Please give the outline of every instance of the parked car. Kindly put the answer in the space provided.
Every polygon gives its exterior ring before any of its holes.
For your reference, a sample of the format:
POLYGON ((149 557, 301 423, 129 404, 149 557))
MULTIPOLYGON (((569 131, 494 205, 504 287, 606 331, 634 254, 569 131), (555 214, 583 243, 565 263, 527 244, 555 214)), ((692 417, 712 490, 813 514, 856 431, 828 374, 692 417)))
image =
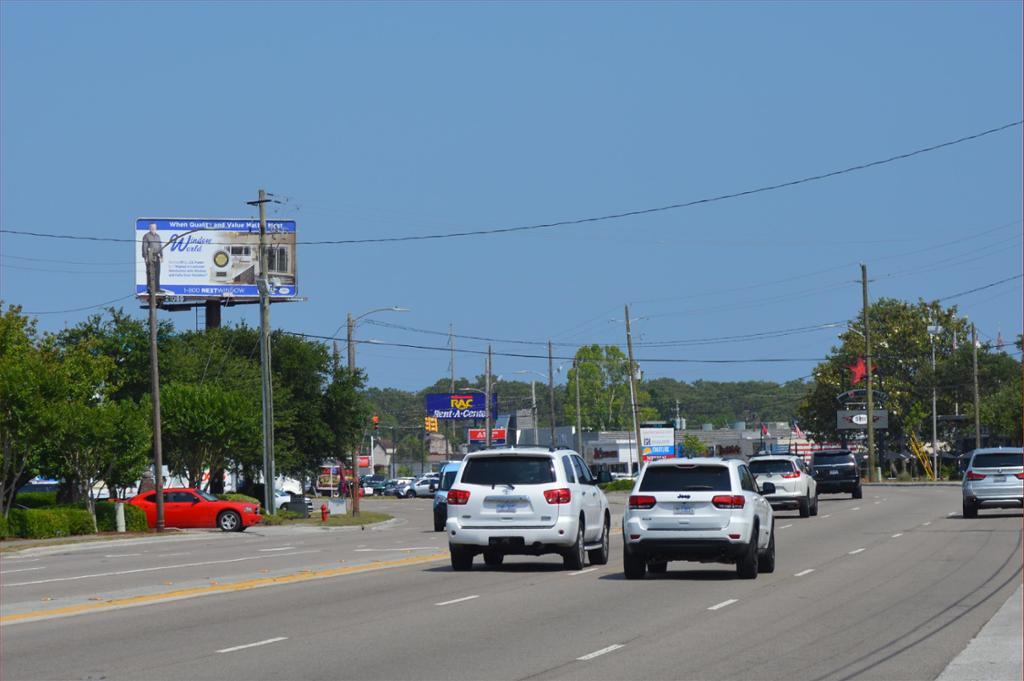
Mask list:
POLYGON ((839 449, 814 452, 812 462, 813 475, 817 483, 818 493, 850 492, 854 499, 862 499, 862 490, 859 466, 853 454, 848 450, 839 449))
POLYGON ((765 482, 759 489, 746 463, 737 459, 703 458, 696 462, 680 463, 678 459, 654 460, 645 466, 630 496, 623 516, 624 570, 626 579, 642 579, 646 572, 665 573, 669 561, 686 561, 735 563, 739 578, 754 579, 759 572, 770 573, 775 569, 774 515, 771 506, 761 493, 771 495, 776 491, 772 482, 765 482))
POLYGON ((963 514, 964 518, 976 518, 980 508, 1005 508, 1024 507, 1024 448, 985 448, 972 451, 962 484, 963 514))
MULTIPOLYGON (((292 500, 292 493, 282 490, 274 490, 274 500, 275 510, 282 510, 293 511, 301 514, 301 508, 291 508, 292 500)), ((312 514, 313 510, 312 500, 308 496, 304 496, 306 509, 308 514, 312 514)))
POLYGON ((765 496, 774 509, 797 508, 801 517, 816 516, 818 512, 817 484, 810 469, 800 456, 770 455, 750 459, 748 466, 758 484, 767 481, 773 483, 776 492, 765 496))
POLYGON ((413 498, 419 496, 429 496, 435 493, 438 483, 437 479, 430 477, 421 477, 400 484, 396 489, 396 496, 403 498, 413 498))
POLYGON ((451 487, 461 466, 461 462, 451 462, 443 465, 440 472, 440 483, 433 500, 433 524, 435 532, 444 531, 447 518, 447 492, 451 487))
MULTIPOLYGON (((164 523, 166 527, 187 528, 219 528, 224 531, 242 531, 248 527, 262 523, 259 505, 248 502, 223 501, 208 493, 197 489, 187 488, 171 488, 164 490, 164 523)), ((126 502, 142 509, 146 514, 149 527, 153 529, 156 525, 156 492, 149 492, 133 497, 126 502)))
POLYGON ((607 499, 581 456, 572 450, 530 448, 484 450, 467 455, 447 496, 448 517, 446 521, 452 568, 458 571, 471 570, 475 555, 483 553, 485 565, 501 565, 505 555, 561 554, 566 568, 580 570, 588 557, 592 565, 606 564, 609 552, 610 518, 607 499))

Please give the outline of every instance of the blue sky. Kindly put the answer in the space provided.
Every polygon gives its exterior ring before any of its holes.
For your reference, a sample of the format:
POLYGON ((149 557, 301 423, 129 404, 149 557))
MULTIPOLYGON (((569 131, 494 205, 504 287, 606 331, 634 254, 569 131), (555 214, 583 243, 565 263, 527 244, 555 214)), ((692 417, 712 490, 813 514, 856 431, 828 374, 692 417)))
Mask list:
MULTIPOLYGON (((258 187, 279 197, 269 217, 296 219, 300 241, 428 234, 548 222, 665 205, 772 184, 891 156, 1021 119, 1021 3, 517 3, 5 3, 0 4, 0 224, 4 229, 130 238, 138 216, 249 217, 258 187)), ((311 334, 334 335, 347 313, 400 304, 411 311, 367 318, 416 328, 495 338, 574 343, 623 343, 622 305, 631 302, 638 343, 750 334, 847 320, 860 310, 859 261, 868 262, 872 296, 932 300, 1021 273, 1022 137, 1020 127, 900 162, 792 188, 652 215, 515 234, 405 243, 299 247, 299 289, 310 301, 272 307, 273 326, 311 334)), ((82 308, 132 293, 134 247, 125 243, 52 240, 0 234, 0 298, 33 313, 82 308)), ((792 358, 794 363, 647 363, 646 377, 783 380, 805 376, 836 340, 833 328, 753 341, 637 350, 639 358, 721 359, 792 358)), ((417 389, 447 372, 447 353, 362 344, 356 355, 373 385, 417 389)), ((1021 331, 1020 279, 953 300, 987 338, 1021 331)), ((445 338, 362 323, 357 338, 442 346, 445 338)), ((547 369, 545 360, 498 356, 494 373, 547 369)), ((92 310, 38 315, 45 331, 76 323, 92 310)), ((482 373, 482 357, 461 353, 456 360, 459 375, 482 373)), ((224 322, 259 321, 254 306, 226 309, 224 322)), ((543 353, 543 347, 494 342, 495 352, 543 353)), ((180 327, 195 328, 193 313, 166 314, 180 327)), ((487 344, 460 338, 459 348, 482 349, 487 344)))

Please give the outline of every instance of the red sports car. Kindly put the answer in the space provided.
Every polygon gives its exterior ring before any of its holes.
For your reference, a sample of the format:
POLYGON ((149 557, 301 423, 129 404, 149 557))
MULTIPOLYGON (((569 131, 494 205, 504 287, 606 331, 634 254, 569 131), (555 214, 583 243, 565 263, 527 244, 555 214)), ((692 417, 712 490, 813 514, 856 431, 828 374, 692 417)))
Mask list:
MULTIPOLYGON (((205 491, 189 488, 164 489, 164 523, 166 527, 187 528, 219 528, 224 531, 243 531, 248 526, 260 524, 262 520, 258 504, 234 501, 223 501, 205 491)), ((131 498, 126 502, 145 510, 150 529, 156 527, 156 493, 151 491, 131 498)))

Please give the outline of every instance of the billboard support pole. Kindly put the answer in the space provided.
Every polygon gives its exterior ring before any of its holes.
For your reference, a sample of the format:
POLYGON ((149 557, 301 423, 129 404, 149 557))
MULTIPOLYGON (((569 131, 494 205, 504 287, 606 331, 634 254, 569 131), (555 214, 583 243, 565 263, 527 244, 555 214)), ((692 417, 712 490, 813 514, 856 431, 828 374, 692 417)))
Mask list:
POLYGON ((153 436, 153 448, 156 501, 156 519, 155 528, 158 533, 164 530, 164 509, 161 418, 158 352, 158 331, 156 307, 156 285, 155 266, 160 256, 160 252, 153 249, 146 249, 146 258, 147 280, 149 292, 148 301, 149 314, 151 381, 153 436))
POLYGON ((269 307, 268 254, 266 244, 266 214, 265 205, 268 201, 265 190, 259 189, 257 201, 248 203, 258 205, 259 215, 259 271, 258 282, 260 313, 260 342, 263 444, 264 506, 266 514, 274 514, 274 468, 273 417, 269 307))

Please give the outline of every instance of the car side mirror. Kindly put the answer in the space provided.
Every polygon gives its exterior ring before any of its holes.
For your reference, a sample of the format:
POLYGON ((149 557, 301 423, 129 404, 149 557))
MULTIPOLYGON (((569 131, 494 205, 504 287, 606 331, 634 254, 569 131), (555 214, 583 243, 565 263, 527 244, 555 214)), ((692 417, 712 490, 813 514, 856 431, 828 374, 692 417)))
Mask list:
POLYGON ((613 481, 610 472, 606 471, 600 471, 597 473, 596 484, 602 484, 607 483, 613 481))
POLYGON ((761 485, 761 489, 760 494, 765 495, 773 494, 776 492, 776 488, 774 484, 770 482, 766 482, 761 485))
POLYGON ((192 503, 195 504, 199 503, 201 500, 200 498, 194 497, 193 498, 192 503))

